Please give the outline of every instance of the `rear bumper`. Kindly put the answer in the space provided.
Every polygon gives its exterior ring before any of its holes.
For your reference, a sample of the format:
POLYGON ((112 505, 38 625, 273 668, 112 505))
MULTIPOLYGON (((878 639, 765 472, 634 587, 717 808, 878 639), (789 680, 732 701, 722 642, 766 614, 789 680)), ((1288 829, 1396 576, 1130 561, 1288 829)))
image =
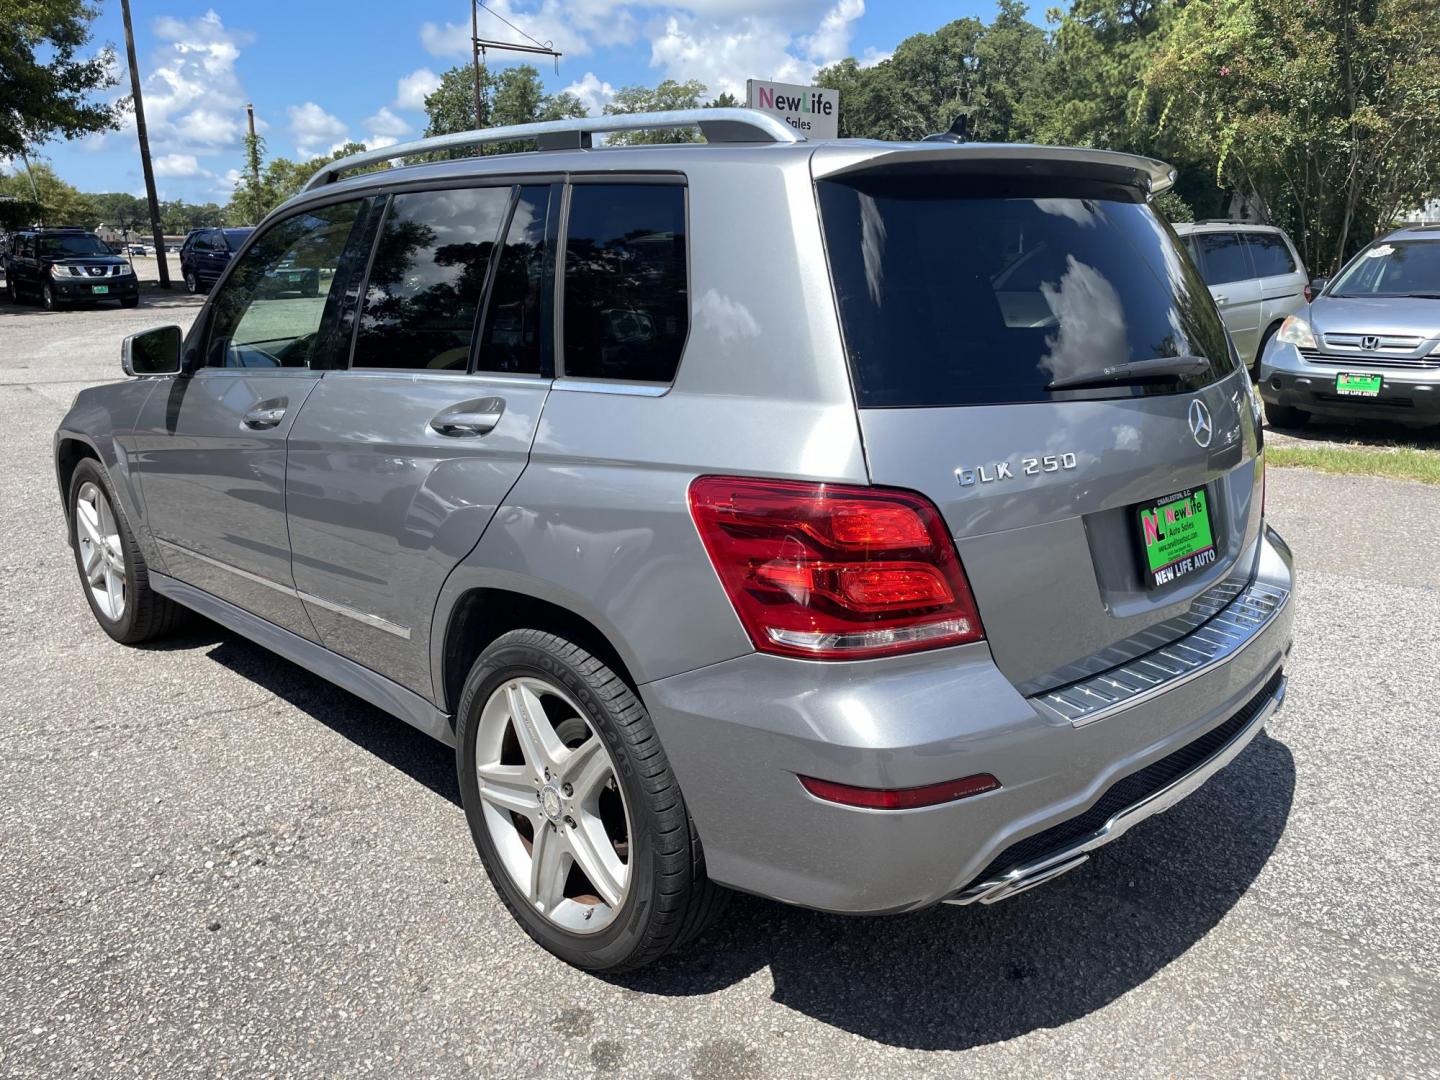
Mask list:
POLYGON ((915 909, 944 900, 966 903, 1011 895, 1083 862, 1089 851, 1187 795, 1242 751, 1283 699, 1282 667, 1291 642, 1291 557, 1282 540, 1267 529, 1259 543, 1256 580, 1283 598, 1244 643, 1156 693, 1147 693, 1091 722, 1072 722, 1043 701, 1024 698, 996 669, 983 643, 882 661, 826 665, 753 654, 641 687, 703 840, 710 876, 732 887, 823 910, 874 914, 915 909), (899 788, 940 782, 983 772, 999 777, 1001 789, 960 801, 911 811, 872 811, 841 806, 809 796, 796 779, 797 773, 859 786, 899 788), (1147 789, 1121 780, 1160 775, 1147 789))
POLYGON ((1361 419, 1375 419, 1427 425, 1440 421, 1440 368, 1406 367, 1365 363, 1364 359, 1319 363, 1308 361, 1293 346, 1272 340, 1261 360, 1259 392, 1267 404, 1296 408, 1320 415, 1361 419), (1336 376, 1341 372, 1376 374, 1382 378, 1381 392, 1374 398, 1343 396, 1336 393, 1336 376))

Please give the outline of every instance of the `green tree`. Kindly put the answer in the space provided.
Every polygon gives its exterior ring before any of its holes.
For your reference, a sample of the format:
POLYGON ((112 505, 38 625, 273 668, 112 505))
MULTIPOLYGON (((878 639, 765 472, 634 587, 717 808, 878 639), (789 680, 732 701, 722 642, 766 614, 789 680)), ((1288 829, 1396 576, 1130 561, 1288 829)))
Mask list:
POLYGON ((47 163, 31 161, 28 176, 23 164, 12 173, 0 175, 0 194, 13 196, 16 200, 33 204, 31 177, 38 197, 40 223, 52 226, 86 226, 91 223, 95 213, 94 207, 88 198, 71 185, 63 181, 47 163))
POLYGON ((726 91, 708 103, 706 107, 721 108, 734 108, 741 107, 742 103, 732 94, 726 91))
POLYGON ((109 192, 105 193, 90 193, 86 196, 93 208, 94 220, 88 223, 94 228, 102 224, 119 229, 148 225, 148 211, 144 199, 127 193, 109 192))
MULTIPOLYGON (((537 68, 526 63, 494 72, 482 64, 481 85, 486 128, 585 116, 584 104, 570 93, 546 94, 537 68)), ((426 137, 473 130, 475 126, 474 68, 468 65, 459 65, 442 73, 440 86, 424 100, 428 120, 425 132, 426 137)), ((484 148, 484 153, 501 153, 527 147, 518 143, 494 145, 484 148)), ((476 151, 456 151, 457 156, 471 155, 476 151)))
POLYGON ((0 156, 18 156, 48 138, 58 136, 68 139, 116 127, 116 111, 111 106, 89 100, 89 96, 112 85, 113 51, 108 46, 89 59, 79 55, 90 39, 90 24, 100 11, 81 0, 0 0, 0 156))
POLYGON ((1159 130, 1205 150, 1218 182, 1253 192, 1296 240, 1308 265, 1317 272, 1332 270, 1392 221, 1397 212, 1435 193, 1440 170, 1440 40, 1435 33, 1435 9, 1432 0, 1191 0, 1175 17, 1165 41, 1146 72, 1145 87, 1160 110, 1159 130))
MULTIPOLYGON (((682 82, 666 79, 653 88, 637 85, 620 88, 604 109, 605 115, 614 115, 695 109, 701 107, 701 101, 708 94, 704 83, 694 80, 682 82)), ((681 129, 621 132, 607 136, 607 142, 617 145, 631 145, 693 142, 701 140, 698 130, 681 129)))

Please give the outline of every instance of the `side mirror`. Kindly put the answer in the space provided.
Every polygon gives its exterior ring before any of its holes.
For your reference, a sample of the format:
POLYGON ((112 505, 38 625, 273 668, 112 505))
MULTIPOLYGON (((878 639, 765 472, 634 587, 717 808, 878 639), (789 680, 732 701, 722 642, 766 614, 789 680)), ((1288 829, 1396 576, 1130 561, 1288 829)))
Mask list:
POLYGON ((1328 283, 1328 277, 1316 277, 1311 280, 1304 290, 1304 295, 1307 302, 1312 302, 1321 293, 1328 283))
POLYGON ((127 376, 143 376, 176 374, 180 371, 182 332, 178 326, 171 325, 149 330, 126 337, 122 345, 122 369, 127 376))

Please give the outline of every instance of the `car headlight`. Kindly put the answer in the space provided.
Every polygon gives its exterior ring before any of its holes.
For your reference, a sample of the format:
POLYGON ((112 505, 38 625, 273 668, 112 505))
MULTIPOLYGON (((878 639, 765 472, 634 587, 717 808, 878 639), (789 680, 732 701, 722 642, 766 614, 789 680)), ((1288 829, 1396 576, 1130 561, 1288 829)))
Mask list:
POLYGON ((77 271, 72 267, 55 265, 50 268, 49 272, 52 277, 58 279, 68 278, 75 275, 77 271))
POLYGON ((1276 336, 1279 341, 1299 348, 1310 349, 1316 349, 1316 340, 1312 329, 1307 320, 1299 316, 1291 315, 1286 318, 1276 336))

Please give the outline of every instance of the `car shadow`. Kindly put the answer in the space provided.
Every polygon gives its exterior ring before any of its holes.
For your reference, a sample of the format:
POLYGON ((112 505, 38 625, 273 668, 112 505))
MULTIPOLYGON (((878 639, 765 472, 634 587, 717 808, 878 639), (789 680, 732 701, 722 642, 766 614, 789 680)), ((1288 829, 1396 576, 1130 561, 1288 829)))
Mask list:
POLYGON ((1288 441, 1304 443, 1332 443, 1381 447, 1409 447, 1428 450, 1440 449, 1440 426, 1423 427, 1373 420, 1349 420, 1315 414, 1301 426, 1280 426, 1266 423, 1267 431, 1288 441))
MULTIPOLYGON (((737 894, 716 927, 687 949, 637 973, 606 979, 631 991, 659 997, 702 996, 723 990, 768 967, 776 1003, 841 1030, 892 1046, 959 1051, 1081 1019, 1141 985, 1197 943, 1223 919, 1259 875, 1280 840, 1291 809, 1296 780, 1293 756, 1285 745, 1263 732, 1235 761, 1185 801, 1096 853, 1089 863, 1046 885, 994 906, 946 907, 882 919, 829 915, 737 894)), ((209 645, 210 658, 268 690, 437 794, 460 806, 451 751, 411 727, 260 647, 219 628, 188 640, 209 645)))

